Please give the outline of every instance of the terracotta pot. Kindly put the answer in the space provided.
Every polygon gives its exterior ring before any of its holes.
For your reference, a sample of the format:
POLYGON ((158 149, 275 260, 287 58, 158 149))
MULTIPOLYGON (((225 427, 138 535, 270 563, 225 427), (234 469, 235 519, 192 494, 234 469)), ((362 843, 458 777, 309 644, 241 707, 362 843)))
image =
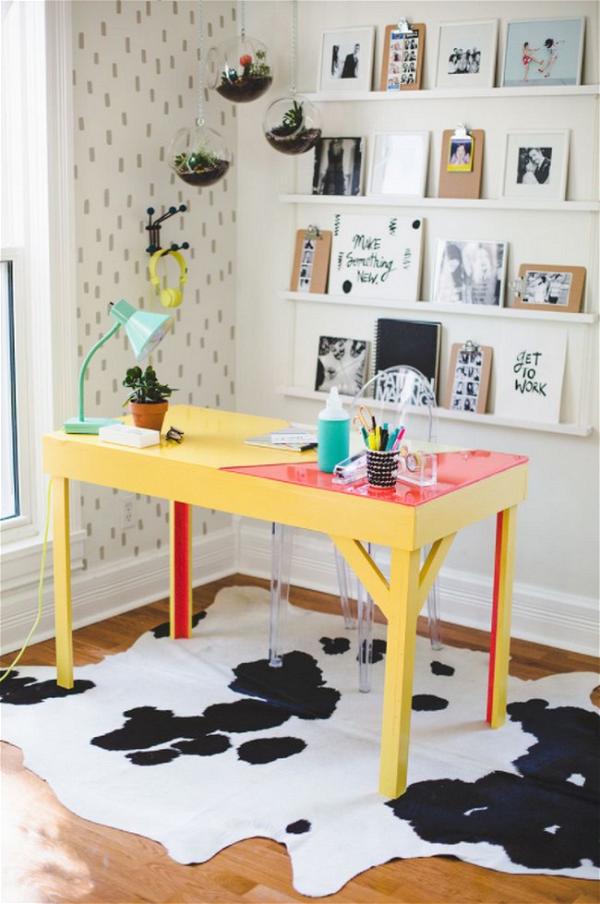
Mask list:
POLYGON ((169 405, 168 401, 153 403, 145 403, 129 402, 129 410, 133 418, 134 425, 138 427, 157 430, 160 432, 169 405))

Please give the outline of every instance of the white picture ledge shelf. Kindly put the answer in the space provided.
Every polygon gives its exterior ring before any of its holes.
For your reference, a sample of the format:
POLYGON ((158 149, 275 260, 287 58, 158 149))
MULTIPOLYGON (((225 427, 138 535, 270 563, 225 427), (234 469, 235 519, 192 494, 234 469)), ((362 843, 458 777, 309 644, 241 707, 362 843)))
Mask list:
POLYGON ((344 196, 300 194, 280 194, 279 199, 284 203, 328 205, 379 206, 405 207, 414 209, 429 208, 447 209, 452 208, 491 210, 521 210, 569 212, 600 212, 600 201, 547 201, 503 199, 468 199, 413 197, 394 195, 344 196))
MULTIPOLYGON (((465 422, 473 424, 541 432, 561 434, 584 437, 591 435, 593 428, 589 426, 581 426, 574 424, 528 422, 499 417, 493 414, 481 414, 462 412, 455 412, 439 406, 436 410, 436 415, 439 419, 465 422)), ((326 397, 325 393, 293 386, 281 389, 280 394, 287 397, 318 401, 323 404, 326 397)), ((410 413, 424 416, 428 413, 426 409, 413 408, 410 413)), ((345 404, 352 402, 351 396, 339 396, 345 404)))
POLYGON ((335 102, 385 102, 400 103, 424 100, 444 100, 454 98, 484 99, 495 98, 519 98, 539 96, 562 97, 585 96, 598 97, 600 90, 600 85, 562 86, 501 87, 474 89, 429 89, 395 92, 376 91, 362 92, 341 91, 337 92, 322 92, 302 93, 309 101, 318 103, 335 102))
POLYGON ((564 324, 591 324, 597 321, 598 317, 597 313, 562 313, 555 311, 530 311, 516 308, 456 303, 452 304, 428 301, 408 302, 386 299, 374 299, 355 296, 343 296, 314 293, 289 292, 281 292, 281 297, 289 301, 308 303, 328 304, 371 308, 375 310, 386 308, 404 312, 410 312, 420 316, 430 313, 444 313, 454 315, 481 316, 487 317, 552 321, 564 324))

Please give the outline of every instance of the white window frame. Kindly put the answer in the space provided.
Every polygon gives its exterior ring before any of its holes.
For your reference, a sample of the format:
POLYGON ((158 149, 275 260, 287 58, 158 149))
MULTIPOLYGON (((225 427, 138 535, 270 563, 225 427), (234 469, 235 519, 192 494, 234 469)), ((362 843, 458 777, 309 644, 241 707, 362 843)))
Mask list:
MULTIPOLYGON (((22 243, 1 249, 2 258, 13 261, 18 452, 21 514, 0 523, 2 578, 3 592, 36 582, 46 506, 47 478, 43 471, 42 436, 58 427, 76 411, 77 361, 77 331, 75 297, 75 246, 71 4, 35 0, 19 5, 26 20, 26 47, 21 46, 21 58, 28 60, 23 72, 24 103, 23 108, 27 180, 22 243), (46 91, 39 91, 43 79, 46 91)), ((73 567, 80 567, 84 551, 78 487, 71 487, 71 531, 73 567)))

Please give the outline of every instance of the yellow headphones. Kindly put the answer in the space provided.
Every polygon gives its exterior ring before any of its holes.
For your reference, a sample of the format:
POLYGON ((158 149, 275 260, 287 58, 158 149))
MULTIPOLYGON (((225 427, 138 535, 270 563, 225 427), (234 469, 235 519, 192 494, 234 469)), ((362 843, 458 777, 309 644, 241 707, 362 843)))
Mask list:
POLYGON ((160 278, 157 274, 157 266, 160 259, 165 255, 169 255, 176 260, 180 268, 179 283, 179 288, 174 288, 170 287, 160 290, 160 301, 163 306, 167 308, 174 308, 179 306, 183 300, 183 287, 187 281, 187 269, 185 260, 179 252, 168 249, 160 249, 153 253, 149 263, 150 283, 158 289, 160 286, 160 278))

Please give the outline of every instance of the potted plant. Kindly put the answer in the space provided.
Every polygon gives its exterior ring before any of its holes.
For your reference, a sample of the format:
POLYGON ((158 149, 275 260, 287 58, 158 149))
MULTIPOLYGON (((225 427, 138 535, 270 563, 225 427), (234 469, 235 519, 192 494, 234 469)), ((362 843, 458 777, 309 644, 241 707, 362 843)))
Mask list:
POLYGON ((230 165, 229 161, 221 158, 216 154, 204 147, 200 146, 190 152, 180 152, 174 156, 172 165, 178 176, 189 184, 200 186, 209 186, 220 180, 226 173, 230 165))
POLYGON ((135 426, 156 430, 160 431, 168 408, 168 399, 175 390, 167 385, 160 384, 153 366, 149 366, 143 371, 138 365, 128 370, 122 385, 132 390, 123 405, 129 404, 129 410, 132 415, 135 426))
POLYGON ((277 150, 285 154, 296 155, 304 153, 314 147, 321 134, 321 129, 307 126, 304 108, 304 101, 299 101, 294 98, 291 105, 283 114, 280 124, 272 127, 265 132, 265 136, 270 145, 277 150))
POLYGON ((219 83, 216 87, 217 92, 228 100, 240 102, 249 102, 259 97, 267 91, 272 82, 271 68, 266 61, 266 49, 256 49, 254 55, 246 52, 239 57, 239 67, 231 66, 226 60, 222 70, 219 83))

